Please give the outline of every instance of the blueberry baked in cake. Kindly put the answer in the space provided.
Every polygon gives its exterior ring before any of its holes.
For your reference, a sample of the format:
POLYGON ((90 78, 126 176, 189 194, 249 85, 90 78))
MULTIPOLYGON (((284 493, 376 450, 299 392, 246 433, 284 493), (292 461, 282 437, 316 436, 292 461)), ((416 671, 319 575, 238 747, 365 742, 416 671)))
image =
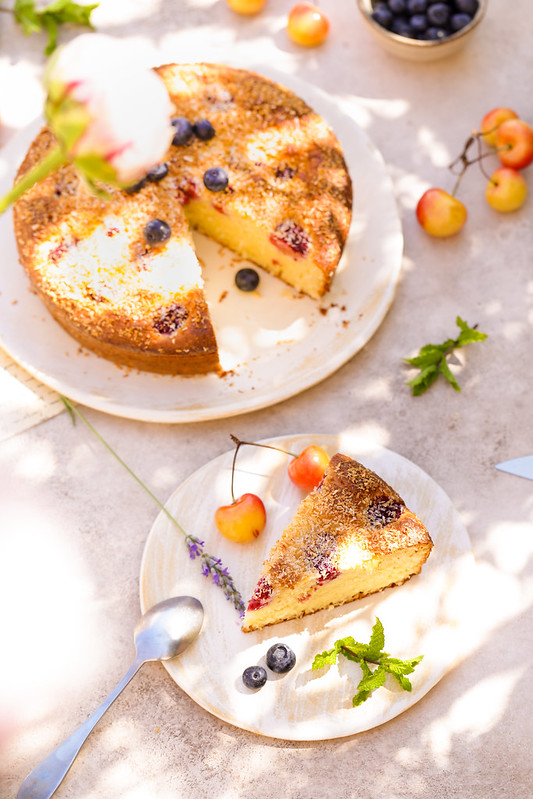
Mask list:
MULTIPOLYGON (((108 200, 92 195, 71 165, 64 166, 25 193, 14 206, 14 227, 20 258, 31 284, 55 319, 83 346, 116 363, 150 371, 173 374, 203 374, 220 370, 216 339, 205 294, 202 269, 195 254, 191 229, 196 229, 268 271, 297 290, 318 299, 328 292, 348 235, 352 208, 352 184, 339 142, 327 123, 293 92, 255 73, 213 64, 167 64, 156 70, 166 85, 174 108, 174 139, 164 161, 136 186, 126 190, 106 187, 108 200)), ((46 128, 39 132, 19 170, 21 176, 55 144, 52 134, 46 128)))
POLYGON ((402 583, 420 572, 433 547, 431 537, 421 520, 407 508, 401 497, 377 474, 345 455, 337 453, 330 461, 321 483, 301 501, 293 518, 273 548, 264 564, 244 617, 242 629, 246 632, 349 602, 402 583))

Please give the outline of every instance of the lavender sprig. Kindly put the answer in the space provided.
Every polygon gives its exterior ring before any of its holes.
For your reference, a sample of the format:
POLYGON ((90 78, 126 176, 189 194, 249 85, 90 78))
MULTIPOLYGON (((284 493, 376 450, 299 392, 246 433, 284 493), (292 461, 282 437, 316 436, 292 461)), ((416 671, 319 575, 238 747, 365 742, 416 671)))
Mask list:
POLYGON ((221 559, 215 558, 204 551, 204 542, 192 535, 185 533, 185 538, 189 553, 190 558, 194 560, 196 557, 200 557, 202 561, 202 573, 205 577, 212 576, 213 583, 222 588, 227 599, 231 601, 241 617, 244 616, 245 606, 241 596, 235 586, 227 568, 223 567, 221 559))
POLYGON ((95 429, 85 417, 81 411, 64 396, 60 395, 61 400, 67 409, 74 425, 77 416, 137 482, 179 530, 184 535, 190 558, 194 560, 198 556, 202 562, 202 573, 205 577, 212 576, 212 581, 222 589, 227 599, 231 601, 242 618, 244 614, 245 606, 240 593, 236 587, 228 570, 223 565, 221 560, 204 551, 204 542, 186 531, 167 509, 95 429))

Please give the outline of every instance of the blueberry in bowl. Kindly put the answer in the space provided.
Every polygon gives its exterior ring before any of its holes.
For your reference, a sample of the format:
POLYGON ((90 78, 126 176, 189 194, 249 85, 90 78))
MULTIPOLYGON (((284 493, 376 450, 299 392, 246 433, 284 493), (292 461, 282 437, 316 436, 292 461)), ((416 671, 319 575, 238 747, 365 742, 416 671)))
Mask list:
POLYGON ((456 52, 468 42, 483 18, 486 11, 488 0, 356 0, 363 20, 371 34, 388 52, 401 57, 414 60, 435 60, 456 52))

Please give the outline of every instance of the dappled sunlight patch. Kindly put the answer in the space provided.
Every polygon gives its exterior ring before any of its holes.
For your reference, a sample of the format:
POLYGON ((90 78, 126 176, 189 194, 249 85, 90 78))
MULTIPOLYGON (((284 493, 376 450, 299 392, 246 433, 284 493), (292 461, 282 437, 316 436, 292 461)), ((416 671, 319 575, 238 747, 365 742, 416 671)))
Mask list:
POLYGON ((65 521, 60 514, 50 508, 44 516, 42 506, 35 512, 29 502, 25 507, 15 501, 12 508, 4 509, 5 529, 12 532, 0 541, 0 561, 2 568, 0 583, 0 598, 4 607, 16 607, 16 613, 3 615, 3 633, 10 642, 10 650, 24 656, 1 660, 0 705, 10 715, 15 725, 43 716, 53 707, 65 701, 65 687, 75 673, 77 684, 89 681, 102 655, 95 632, 91 613, 94 584, 87 569, 74 545, 67 538, 65 521), (92 639, 90 658, 86 647, 88 639, 92 639))
POLYGON ((503 572, 508 575, 521 575, 525 570, 529 561, 533 556, 533 541, 531 523, 503 521, 490 529, 487 541, 487 547, 494 559, 499 572, 503 572))
POLYGON ((437 765, 443 768, 448 768, 456 745, 454 738, 460 736, 468 741, 474 741, 481 736, 488 734, 500 723, 507 710, 512 693, 526 672, 526 664, 481 679, 468 690, 458 696, 446 715, 430 724, 422 739, 428 746, 437 765))
POLYGON ((418 131, 417 141, 422 151, 425 152, 428 158, 435 166, 444 167, 448 167, 452 160, 452 155, 448 149, 436 136, 434 131, 422 125, 418 131))
POLYGON ((31 451, 26 448, 23 439, 13 439, 6 445, 12 450, 13 456, 12 462, 17 464, 14 469, 17 476, 31 482, 35 485, 44 483, 54 474, 57 468, 57 461, 51 443, 45 440, 41 440, 32 444, 31 451))
POLYGON ((341 442, 340 451, 344 452, 346 451, 355 450, 362 454, 366 452, 370 453, 390 443, 390 431, 385 427, 376 422, 370 421, 357 425, 348 426, 341 434, 341 442))

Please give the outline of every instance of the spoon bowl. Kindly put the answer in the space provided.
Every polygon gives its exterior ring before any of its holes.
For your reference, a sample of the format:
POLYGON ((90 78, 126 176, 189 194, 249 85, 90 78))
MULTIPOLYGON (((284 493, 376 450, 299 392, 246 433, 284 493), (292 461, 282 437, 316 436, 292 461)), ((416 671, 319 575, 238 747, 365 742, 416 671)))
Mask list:
POLYGON ((180 654, 193 642, 200 632, 203 621, 203 606, 196 598, 188 596, 181 596, 167 599, 160 602, 148 610, 138 621, 134 633, 134 639, 137 656, 144 662, 157 660, 162 661, 170 659, 180 654))
POLYGON ((61 783, 86 739, 99 720, 136 673, 142 664, 147 661, 161 661, 168 660, 180 654, 196 639, 202 627, 204 613, 202 604, 195 598, 187 596, 166 599, 150 608, 140 619, 135 627, 134 638, 136 653, 135 659, 122 679, 106 699, 73 734, 62 743, 27 776, 20 788, 15 799, 50 799, 61 783))

